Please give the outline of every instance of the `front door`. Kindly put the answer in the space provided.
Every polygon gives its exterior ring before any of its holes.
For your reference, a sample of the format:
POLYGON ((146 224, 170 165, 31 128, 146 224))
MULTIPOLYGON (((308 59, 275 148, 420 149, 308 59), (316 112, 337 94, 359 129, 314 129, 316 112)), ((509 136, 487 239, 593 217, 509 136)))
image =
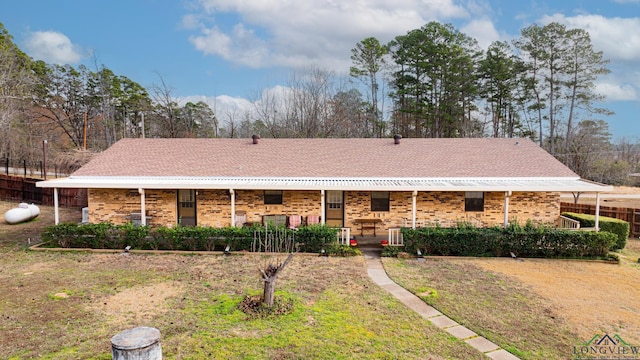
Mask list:
POLYGON ((327 225, 332 226, 343 227, 344 219, 343 191, 326 191, 325 198, 326 196, 326 202, 325 207, 326 215, 325 217, 327 225))
POLYGON ((197 226, 196 211, 196 197, 195 190, 185 189, 180 189, 177 194, 178 212, 178 224, 185 226, 197 226))

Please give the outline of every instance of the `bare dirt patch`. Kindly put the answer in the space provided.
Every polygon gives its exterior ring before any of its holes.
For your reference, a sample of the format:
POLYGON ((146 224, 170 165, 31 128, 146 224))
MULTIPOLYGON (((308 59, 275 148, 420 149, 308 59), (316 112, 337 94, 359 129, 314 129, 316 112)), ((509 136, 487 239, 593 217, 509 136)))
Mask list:
POLYGON ((559 316, 567 321, 572 330, 586 341, 597 334, 619 334, 627 343, 640 344, 640 288, 638 284, 640 280, 640 268, 631 264, 616 265, 596 262, 532 259, 520 261, 504 258, 488 258, 486 259, 472 259, 450 260, 454 262, 470 263, 488 271, 502 274, 524 285, 547 301, 559 316))
POLYGON ((116 294, 95 301, 89 305, 88 309, 99 313, 108 317, 115 325, 119 325, 133 322, 145 324, 155 317, 163 314, 170 309, 167 299, 178 296, 184 292, 183 286, 175 282, 162 282, 143 286, 136 286, 122 291, 116 294))

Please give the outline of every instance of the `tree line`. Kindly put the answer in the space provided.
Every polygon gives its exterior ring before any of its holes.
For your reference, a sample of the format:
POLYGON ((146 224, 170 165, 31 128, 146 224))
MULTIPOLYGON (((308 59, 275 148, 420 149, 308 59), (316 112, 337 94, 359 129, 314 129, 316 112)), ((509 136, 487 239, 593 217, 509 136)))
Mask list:
POLYGON ((542 26, 535 24, 522 29, 519 37, 510 42, 495 42, 483 51, 474 38, 457 30, 453 25, 430 22, 384 44, 374 37, 365 38, 352 48, 349 76, 341 76, 317 66, 292 71, 286 85, 265 90, 253 98, 250 110, 228 110, 217 115, 206 102, 179 104, 170 85, 161 78, 148 89, 96 62, 93 67, 49 64, 31 59, 16 46, 10 33, 0 23, 0 131, 0 155, 31 159, 41 156, 39 143, 46 138, 52 151, 84 150, 97 152, 105 149, 123 137, 248 137, 256 132, 264 137, 384 137, 400 134, 405 137, 530 137, 584 178, 610 183, 628 183, 627 173, 637 171, 639 164, 637 144, 624 139, 613 145, 604 117, 613 113, 599 106, 605 98, 596 92, 595 81, 609 72, 603 53, 593 49, 588 32, 582 29, 568 29, 557 22, 542 26))

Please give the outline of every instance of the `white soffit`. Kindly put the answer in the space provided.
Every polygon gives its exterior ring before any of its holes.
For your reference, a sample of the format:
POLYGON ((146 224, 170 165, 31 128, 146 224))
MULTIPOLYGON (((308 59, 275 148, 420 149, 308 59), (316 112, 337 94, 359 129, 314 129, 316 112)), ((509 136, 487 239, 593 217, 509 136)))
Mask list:
POLYGON ((110 188, 133 189, 141 188, 150 189, 226 189, 249 190, 331 190, 354 191, 483 191, 487 192, 498 191, 567 192, 595 192, 612 191, 613 187, 576 178, 394 178, 351 178, 338 178, 334 179, 324 178, 240 178, 199 177, 73 177, 38 182, 35 186, 50 188, 110 188))

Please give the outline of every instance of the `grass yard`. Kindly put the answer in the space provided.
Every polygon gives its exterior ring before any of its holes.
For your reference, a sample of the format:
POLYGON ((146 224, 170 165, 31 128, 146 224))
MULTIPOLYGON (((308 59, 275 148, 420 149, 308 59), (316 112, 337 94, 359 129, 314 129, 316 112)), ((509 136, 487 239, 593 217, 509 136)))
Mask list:
POLYGON ((395 259, 383 259, 384 266, 391 278, 455 320, 500 345, 523 359, 558 359, 571 358, 572 346, 587 341, 597 334, 618 334, 628 343, 635 345, 640 344, 640 273, 640 241, 630 239, 626 248, 620 252, 622 261, 620 265, 597 262, 566 260, 528 259, 517 261, 510 258, 429 258, 423 261, 395 259))
MULTIPOLYGON (((110 337, 121 331, 140 325, 157 327, 161 332, 164 358, 173 359, 482 359, 481 354, 418 316, 368 279, 364 258, 327 258, 297 254, 279 278, 276 299, 293 305, 290 313, 265 318, 249 317, 236 307, 247 296, 261 293, 258 270, 274 257, 257 254, 225 256, 211 255, 132 255, 79 252, 27 252, 28 238, 36 241, 42 227, 53 223, 53 208, 42 206, 42 214, 35 221, 13 226, 0 224, 0 359, 110 359, 110 337)), ((524 359, 571 359, 572 346, 603 333, 618 334, 630 344, 640 344, 640 291, 637 285, 640 278, 640 240, 631 240, 621 253, 622 265, 593 262, 545 260, 430 258, 423 261, 384 258, 383 263, 392 278, 452 318, 524 359)), ((61 209, 61 221, 80 221, 80 210, 61 209)), ((1 213, 16 205, 0 202, 1 213)))
POLYGON ((269 259, 261 255, 211 256, 93 254, 89 253, 36 253, 16 251, 2 261, 0 300, 0 354, 18 359, 40 357, 48 359, 111 359, 109 338, 124 329, 142 325, 156 327, 161 330, 163 351, 166 358, 225 359, 369 359, 480 358, 480 354, 435 328, 371 283, 366 274, 363 258, 320 258, 316 256, 296 256, 282 274, 276 299, 291 299, 294 309, 290 314, 264 318, 250 318, 236 308, 246 294, 260 292, 257 268, 269 259))
MULTIPOLYGON (((111 359, 110 338, 120 331, 137 326, 153 326, 161 331, 164 358, 172 359, 482 359, 481 354, 422 319, 373 283, 367 276, 364 258, 325 258, 300 254, 295 256, 279 278, 276 299, 294 304, 291 313, 264 318, 249 317, 236 308, 246 295, 260 293, 258 267, 262 267, 273 257, 257 254, 232 256, 108 254, 77 252, 26 252, 24 236, 36 237, 38 228, 53 222, 50 208, 44 207, 37 221, 19 225, 0 224, 0 319, 0 359, 111 359)), ((70 211, 63 216, 69 221, 80 215, 70 211)))

